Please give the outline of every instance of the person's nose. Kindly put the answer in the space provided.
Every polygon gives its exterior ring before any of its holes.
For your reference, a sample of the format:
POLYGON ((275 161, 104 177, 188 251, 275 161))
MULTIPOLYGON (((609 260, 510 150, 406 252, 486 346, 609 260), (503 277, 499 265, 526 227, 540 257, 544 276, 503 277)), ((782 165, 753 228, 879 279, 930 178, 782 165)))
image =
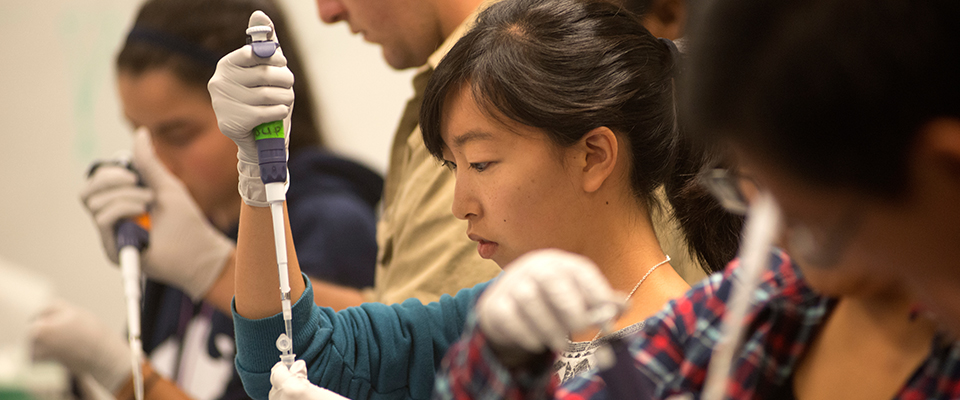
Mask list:
POLYGON ((316 2, 320 19, 325 23, 332 24, 346 19, 346 9, 339 0, 317 0, 316 2))
POLYGON ((480 203, 475 195, 474 189, 467 180, 457 179, 455 184, 454 197, 452 211, 456 218, 463 220, 468 220, 479 217, 481 213, 480 203))

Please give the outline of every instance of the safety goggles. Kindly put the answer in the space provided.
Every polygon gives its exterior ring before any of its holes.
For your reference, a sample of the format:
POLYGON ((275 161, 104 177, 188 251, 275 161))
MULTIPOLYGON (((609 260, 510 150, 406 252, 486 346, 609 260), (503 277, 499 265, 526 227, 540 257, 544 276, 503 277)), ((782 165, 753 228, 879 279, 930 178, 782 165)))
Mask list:
MULTIPOLYGON (((839 212, 839 217, 816 224, 784 217, 784 236, 785 244, 792 255, 813 266, 828 268, 838 263, 859 227, 862 216, 857 210, 855 205, 850 205, 839 212)), ((719 202, 727 211, 740 215, 745 215, 749 207, 749 201, 765 190, 756 180, 749 176, 742 175, 733 170, 721 168, 710 168, 700 174, 700 182, 719 202)))

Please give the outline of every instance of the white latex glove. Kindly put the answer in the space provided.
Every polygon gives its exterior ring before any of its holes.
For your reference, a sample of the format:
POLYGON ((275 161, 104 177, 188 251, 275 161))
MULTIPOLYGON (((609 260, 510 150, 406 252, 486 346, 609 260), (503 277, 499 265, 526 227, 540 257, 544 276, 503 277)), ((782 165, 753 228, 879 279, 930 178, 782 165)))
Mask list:
POLYGON ((270 379, 272 387, 269 393, 269 400, 344 400, 348 399, 333 392, 310 383, 307 377, 307 369, 304 360, 296 360, 289 370, 282 362, 278 362, 272 369, 270 379))
POLYGON ((583 256, 555 249, 546 249, 527 253, 511 263, 505 268, 502 276, 483 293, 476 306, 479 327, 492 343, 503 349, 521 349, 533 355, 547 350, 560 351, 565 349, 570 335, 602 322, 614 316, 619 310, 620 301, 592 261, 583 256))
MULTIPOLYGON (((257 150, 252 131, 259 124, 284 119, 285 138, 289 146, 290 123, 289 117, 293 107, 294 97, 293 86, 295 77, 286 66, 286 60, 280 47, 270 58, 260 58, 254 54, 250 45, 246 45, 223 57, 218 63, 215 73, 208 83, 208 88, 221 132, 238 145, 238 169, 240 173, 239 192, 248 205, 264 207, 268 206, 264 186, 260 179, 257 150)), ((248 26, 274 25, 269 17, 261 11, 255 11, 250 17, 248 26)), ((269 39, 278 40, 274 31, 269 39)))
POLYGON ((114 394, 131 376, 130 348, 128 344, 119 333, 110 331, 89 311, 69 304, 61 300, 55 300, 32 322, 31 331, 34 358, 38 360, 51 360, 59 362, 74 374, 88 373, 99 383, 114 394))
POLYGON ((124 218, 135 217, 147 211, 148 205, 154 201, 154 191, 146 187, 137 185, 138 175, 121 165, 105 164, 100 165, 93 174, 87 180, 80 193, 81 200, 87 210, 93 218, 99 230, 106 254, 115 265, 119 262, 115 228, 118 221, 124 218))
POLYGON ((223 267, 234 250, 233 242, 211 225, 190 196, 186 188, 156 157, 147 131, 142 129, 135 132, 133 165, 139 172, 146 187, 136 187, 136 174, 120 166, 104 165, 97 169, 81 192, 81 198, 98 226, 107 255, 116 263, 117 255, 114 227, 119 219, 138 215, 149 207, 151 222, 149 233, 149 244, 142 254, 141 265, 143 273, 153 279, 178 287, 195 300, 201 299, 219 277, 223 267))

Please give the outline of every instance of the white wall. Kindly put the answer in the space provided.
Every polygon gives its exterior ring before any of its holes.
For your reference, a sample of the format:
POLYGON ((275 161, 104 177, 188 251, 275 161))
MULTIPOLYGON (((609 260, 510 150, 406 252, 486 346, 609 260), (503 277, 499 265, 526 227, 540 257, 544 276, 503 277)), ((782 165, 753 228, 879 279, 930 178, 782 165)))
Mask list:
MULTIPOLYGON (((0 152, 0 256, 51 280, 57 295, 92 309, 108 323, 120 329, 124 322, 119 274, 104 257, 94 226, 77 198, 87 166, 95 159, 107 157, 130 144, 129 129, 122 118, 115 92, 112 61, 134 16, 138 2, 127 0, 51 0, 21 1, 3 0, 0 5, 3 60, 0 64, 0 119, 7 124, 0 152)), ((305 51, 326 133, 332 148, 353 156, 382 173, 386 167, 390 139, 406 99, 411 95, 410 71, 397 72, 389 69, 381 59, 379 48, 350 35, 346 25, 324 26, 319 21, 313 0, 281 0, 305 51)))

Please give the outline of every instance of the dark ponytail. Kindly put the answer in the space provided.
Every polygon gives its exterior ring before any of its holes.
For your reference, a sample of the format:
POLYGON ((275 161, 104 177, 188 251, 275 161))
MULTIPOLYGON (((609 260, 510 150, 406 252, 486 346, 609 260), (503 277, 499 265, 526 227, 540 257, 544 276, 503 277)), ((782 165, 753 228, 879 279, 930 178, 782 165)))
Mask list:
POLYGON ((675 109, 675 125, 677 141, 671 161, 672 173, 668 175, 664 185, 666 197, 673 209, 673 216, 677 223, 690 252, 699 262, 700 266, 708 273, 722 270, 736 255, 739 245, 743 221, 742 217, 725 210, 701 183, 699 178, 705 167, 720 165, 719 152, 710 150, 703 142, 690 137, 680 123, 677 95, 676 84, 685 70, 684 57, 675 43, 669 39, 659 38, 670 55, 671 62, 669 67, 674 85, 673 93, 675 109))
POLYGON ((644 28, 636 16, 604 0, 511 0, 494 4, 481 13, 474 28, 457 43, 439 64, 427 86, 421 111, 421 126, 426 147, 435 156, 441 159, 443 143, 440 130, 446 96, 468 84, 476 102, 493 117, 505 118, 540 129, 558 146, 571 146, 594 128, 606 126, 622 138, 629 148, 631 186, 635 196, 652 210, 659 206, 657 191, 664 186, 686 239, 706 271, 721 270, 736 250, 739 220, 723 213, 718 204, 696 185, 696 176, 705 159, 705 152, 691 146, 678 130, 673 79, 679 69, 680 62, 672 42, 658 40, 644 28))
POLYGON ((673 208, 674 217, 693 256, 699 261, 702 268, 708 273, 722 270, 736 255, 739 245, 743 221, 743 217, 727 212, 717 201, 700 183, 699 175, 705 167, 713 165, 717 162, 700 142, 681 134, 673 161, 673 172, 664 183, 666 197, 673 208))

